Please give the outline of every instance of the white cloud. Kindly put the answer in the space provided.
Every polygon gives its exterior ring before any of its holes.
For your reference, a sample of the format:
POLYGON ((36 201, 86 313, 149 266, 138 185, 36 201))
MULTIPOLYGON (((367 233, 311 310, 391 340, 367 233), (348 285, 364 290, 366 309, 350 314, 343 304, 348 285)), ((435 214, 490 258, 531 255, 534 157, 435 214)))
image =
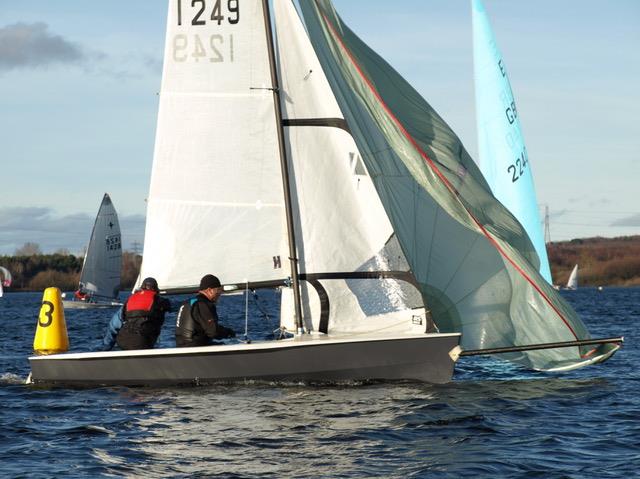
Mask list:
POLYGON ((40 22, 31 24, 17 23, 0 28, 0 71, 18 68, 46 66, 57 63, 76 63, 84 60, 85 56, 80 46, 65 39, 61 36, 50 32, 47 24, 40 22))
POLYGON ((622 218, 611 223, 611 226, 619 226, 636 227, 640 227, 640 214, 634 214, 636 215, 629 216, 625 218, 622 218))

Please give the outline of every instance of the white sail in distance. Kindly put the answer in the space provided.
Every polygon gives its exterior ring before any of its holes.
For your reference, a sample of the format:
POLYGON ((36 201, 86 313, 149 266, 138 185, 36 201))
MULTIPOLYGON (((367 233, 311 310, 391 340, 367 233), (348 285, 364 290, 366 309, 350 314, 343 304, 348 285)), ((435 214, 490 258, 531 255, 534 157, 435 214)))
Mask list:
POLYGON ((90 293, 92 297, 117 298, 120 285, 122 262, 122 254, 121 235, 117 213, 110 197, 105 193, 96 218, 85 257, 80 278, 80 289, 90 293))
POLYGON ((578 288, 578 265, 576 264, 572 270, 569 277, 566 286, 567 290, 568 289, 574 290, 578 288))

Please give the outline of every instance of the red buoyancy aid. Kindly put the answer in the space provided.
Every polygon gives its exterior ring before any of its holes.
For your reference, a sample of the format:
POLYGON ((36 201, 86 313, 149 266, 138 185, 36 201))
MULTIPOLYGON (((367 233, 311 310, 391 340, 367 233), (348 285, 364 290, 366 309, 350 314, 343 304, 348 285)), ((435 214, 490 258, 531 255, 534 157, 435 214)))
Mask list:
POLYGON ((151 311, 157 292, 150 290, 141 290, 131 295, 126 304, 126 312, 137 311, 143 311, 147 312, 151 311))

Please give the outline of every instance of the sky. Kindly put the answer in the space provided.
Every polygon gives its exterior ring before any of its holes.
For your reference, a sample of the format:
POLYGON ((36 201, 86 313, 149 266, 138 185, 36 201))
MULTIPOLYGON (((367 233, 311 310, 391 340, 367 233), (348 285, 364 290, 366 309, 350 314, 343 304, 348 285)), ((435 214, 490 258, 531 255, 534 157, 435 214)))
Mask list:
MULTIPOLYGON (((109 193, 119 214, 125 250, 141 249, 144 232, 145 199, 149 186, 161 76, 167 3, 160 0, 111 0, 107 2, 80 2, 68 0, 0 1, 0 254, 11 254, 25 242, 37 242, 45 253, 65 249, 78 254, 86 246, 103 193, 109 193)), ((551 239, 555 241, 596 236, 610 237, 640 233, 640 87, 640 2, 635 0, 539 0, 532 2, 506 0, 484 0, 510 78, 535 181, 540 209, 549 206, 551 239)), ((344 21, 408 80, 454 129, 473 158, 477 158, 474 99, 471 16, 469 0, 417 0, 413 1, 333 0, 344 21)))

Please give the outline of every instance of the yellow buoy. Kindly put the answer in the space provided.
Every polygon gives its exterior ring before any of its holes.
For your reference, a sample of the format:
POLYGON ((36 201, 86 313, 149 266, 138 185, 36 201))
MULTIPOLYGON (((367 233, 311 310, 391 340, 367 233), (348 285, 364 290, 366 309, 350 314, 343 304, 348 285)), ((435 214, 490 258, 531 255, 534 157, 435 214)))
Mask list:
POLYGON ((49 287, 44 292, 33 345, 34 352, 39 355, 45 355, 58 353, 67 351, 69 347, 68 337, 60 289, 53 287, 49 287))

